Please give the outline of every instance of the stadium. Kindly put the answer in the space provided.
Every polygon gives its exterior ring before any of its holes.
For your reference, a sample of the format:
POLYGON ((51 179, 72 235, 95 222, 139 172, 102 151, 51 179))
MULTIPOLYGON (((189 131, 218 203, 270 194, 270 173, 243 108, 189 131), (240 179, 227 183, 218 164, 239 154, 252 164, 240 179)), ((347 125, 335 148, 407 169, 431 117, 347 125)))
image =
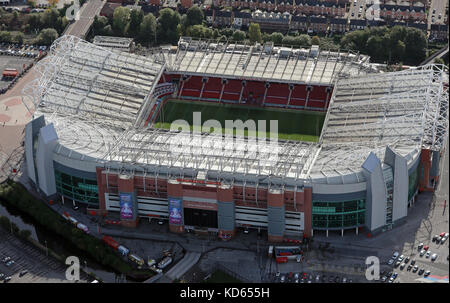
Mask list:
POLYGON ((276 47, 270 44, 252 45, 181 38, 177 46, 154 48, 148 56, 112 51, 71 36, 63 36, 55 41, 48 56, 35 66, 36 78, 23 89, 23 102, 34 117, 25 129, 25 152, 28 177, 40 192, 50 199, 63 199, 87 204, 90 210, 107 218, 115 218, 125 227, 136 227, 140 220, 155 218, 168 221, 170 231, 177 233, 188 231, 209 232, 223 239, 231 239, 239 228, 266 230, 269 241, 276 242, 311 237, 316 233, 337 232, 343 236, 345 231, 379 233, 390 229, 404 221, 418 194, 423 191, 432 191, 439 178, 439 161, 448 139, 448 71, 439 65, 427 65, 396 72, 378 72, 369 62, 369 57, 348 51, 324 51, 315 46, 307 48, 276 47), (202 121, 213 119, 221 123, 227 120, 278 120, 278 137, 276 149, 267 143, 273 132, 258 128, 258 141, 250 139, 256 135, 248 131, 244 135, 231 132, 232 144, 221 144, 226 134, 196 125, 194 112, 201 112, 202 121), (187 120, 188 132, 169 126, 180 119, 187 120))

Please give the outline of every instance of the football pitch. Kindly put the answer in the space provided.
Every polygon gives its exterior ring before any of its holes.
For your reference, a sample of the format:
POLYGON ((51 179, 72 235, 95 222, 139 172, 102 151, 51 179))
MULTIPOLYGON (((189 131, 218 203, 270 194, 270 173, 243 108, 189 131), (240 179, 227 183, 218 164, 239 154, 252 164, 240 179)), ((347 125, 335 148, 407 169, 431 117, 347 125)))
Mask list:
MULTIPOLYGON (((259 120, 266 120, 266 136, 270 137, 270 120, 278 120, 278 139, 304 141, 317 142, 320 136, 325 117, 325 113, 321 112, 294 110, 290 110, 274 108, 265 108, 252 106, 205 102, 190 101, 170 99, 166 101, 157 118, 154 127, 159 128, 170 129, 172 122, 179 119, 185 120, 190 125, 192 130, 194 112, 201 112, 201 124, 210 119, 218 120, 225 132, 225 120, 241 120, 245 123, 249 119, 254 120, 257 126, 259 120)), ((258 134, 250 134, 245 130, 245 136, 253 136, 258 134)))

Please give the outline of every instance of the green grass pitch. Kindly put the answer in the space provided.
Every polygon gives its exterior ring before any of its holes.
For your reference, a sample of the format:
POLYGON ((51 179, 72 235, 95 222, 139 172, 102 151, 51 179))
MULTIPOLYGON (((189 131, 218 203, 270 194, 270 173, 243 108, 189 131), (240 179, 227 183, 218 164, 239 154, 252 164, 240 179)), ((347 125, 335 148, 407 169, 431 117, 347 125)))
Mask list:
MULTIPOLYGON (((252 106, 228 104, 224 104, 179 100, 170 99, 166 101, 157 118, 154 127, 161 128, 170 129, 171 123, 178 119, 182 119, 188 122, 192 130, 193 118, 193 112, 201 112, 201 120, 202 124, 209 119, 214 119, 219 121, 224 129, 225 127, 225 120, 236 120, 240 119, 244 122, 249 119, 254 120, 256 124, 258 120, 266 120, 267 137, 270 135, 270 120, 278 120, 278 139, 304 141, 317 142, 320 136, 325 117, 325 113, 321 112, 294 110, 290 110, 274 108, 265 108, 252 106)), ((246 131, 244 135, 252 135, 246 131)))

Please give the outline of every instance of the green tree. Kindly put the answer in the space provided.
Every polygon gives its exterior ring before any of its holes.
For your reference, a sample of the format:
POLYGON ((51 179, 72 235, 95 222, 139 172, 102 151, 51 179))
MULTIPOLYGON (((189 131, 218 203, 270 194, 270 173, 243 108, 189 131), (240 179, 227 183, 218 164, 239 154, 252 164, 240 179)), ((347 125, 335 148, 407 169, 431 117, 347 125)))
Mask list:
POLYGON ((301 46, 310 46, 312 43, 311 37, 309 35, 305 34, 301 34, 301 35, 295 37, 296 45, 301 46))
POLYGON ((258 42, 261 43, 262 41, 262 37, 260 27, 258 23, 250 23, 248 31, 248 34, 250 42, 254 43, 258 42))
POLYGON ((55 8, 50 8, 46 10, 41 14, 40 13, 42 27, 45 28, 57 28, 61 25, 58 24, 58 19, 60 16, 59 11, 55 8))
POLYGON ((1 31, 0 34, 0 40, 1 42, 5 42, 9 43, 12 42, 12 36, 10 32, 5 31, 1 31))
POLYGON ((179 36, 178 26, 180 23, 180 17, 179 13, 169 8, 165 8, 160 11, 160 15, 157 21, 157 36, 159 42, 168 42, 173 44, 177 43, 179 36))
POLYGON ((427 44, 427 40, 426 36, 424 32, 418 29, 414 28, 408 28, 404 42, 405 44, 405 57, 406 61, 410 64, 414 64, 414 65, 418 64, 425 59, 426 55, 427 44))
POLYGON ((139 31, 138 40, 147 45, 151 42, 157 42, 155 41, 156 29, 156 19, 153 14, 149 13, 149 14, 145 15, 141 24, 140 25, 139 31))
POLYGON ((125 30, 129 22, 130 16, 130 9, 126 7, 116 7, 113 14, 113 18, 112 27, 115 33, 120 36, 124 36, 125 34, 125 30))
POLYGON ((275 44, 279 45, 282 44, 283 36, 284 38, 283 34, 282 34, 278 32, 274 32, 269 36, 270 40, 271 41, 275 44))
POLYGON ((130 13, 130 20, 129 25, 127 31, 128 36, 131 37, 137 37, 140 31, 140 26, 142 22, 144 17, 144 13, 142 10, 132 9, 130 13))
POLYGON ((58 38, 58 34, 56 30, 52 28, 45 28, 47 29, 43 29, 39 34, 37 38, 37 42, 38 44, 49 45, 53 43, 53 41, 57 39, 58 38))
POLYGON ((317 36, 315 36, 311 38, 311 45, 320 45, 320 38, 317 36))
POLYGON ((196 5, 194 5, 187 10, 185 22, 186 22, 185 26, 188 27, 193 25, 197 25, 202 24, 204 19, 204 15, 201 9, 196 5))
POLYGON ((232 38, 235 41, 243 41, 246 37, 246 36, 245 32, 244 32, 240 30, 237 30, 233 33, 232 38))
POLYGON ((24 34, 21 32, 19 32, 15 34, 14 38, 14 42, 21 44, 23 43, 24 39, 24 34))

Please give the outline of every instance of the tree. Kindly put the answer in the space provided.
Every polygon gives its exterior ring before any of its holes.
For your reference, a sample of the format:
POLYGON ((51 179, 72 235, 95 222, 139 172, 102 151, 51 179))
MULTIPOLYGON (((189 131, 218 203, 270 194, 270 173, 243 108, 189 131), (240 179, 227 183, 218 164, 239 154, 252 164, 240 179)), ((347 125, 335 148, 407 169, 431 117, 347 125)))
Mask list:
POLYGON ((313 36, 315 37, 312 37, 310 42, 312 46, 313 45, 320 45, 320 38, 317 36, 313 36))
POLYGON ((204 19, 204 15, 201 9, 196 5, 194 5, 187 10, 185 22, 186 22, 185 26, 188 27, 193 25, 197 25, 202 24, 204 19))
POLYGON ((156 19, 153 14, 149 13, 149 14, 145 15, 141 24, 140 25, 139 31, 138 40, 147 45, 151 42, 157 42, 155 41, 156 29, 156 19))
POLYGON ((427 40, 426 36, 424 32, 418 29, 414 28, 408 28, 404 42, 406 51, 405 52, 405 58, 408 63, 416 65, 425 59, 426 55, 427 44, 427 40))
POLYGON ((3 42, 9 43, 12 42, 12 36, 10 32, 5 31, 1 31, 0 34, 0 41, 3 42))
POLYGON ((282 43, 283 38, 283 34, 282 34, 278 32, 273 32, 275 33, 270 34, 270 39, 273 43, 278 45, 282 43))
POLYGON ((262 37, 259 24, 257 23, 250 23, 248 31, 248 35, 250 40, 250 42, 254 43, 257 42, 261 43, 262 41, 262 37))
POLYGON ((46 9, 44 13, 40 14, 42 27, 45 28, 57 28, 58 26, 58 17, 60 17, 59 12, 57 9, 53 8, 51 9, 46 9))
POLYGON ((41 31, 37 38, 37 42, 38 44, 49 45, 53 43, 53 41, 57 39, 58 38, 58 34, 56 30, 52 28, 46 28, 41 31))
POLYGON ((233 33, 232 38, 235 41, 243 41, 246 37, 246 36, 245 32, 244 32, 240 30, 237 30, 233 33))
POLYGON ((144 13, 142 10, 132 9, 130 13, 130 20, 129 25, 127 31, 128 36, 131 37, 137 37, 140 31, 140 26, 142 22, 144 17, 144 13))
POLYGON ((120 7, 115 8, 113 15, 113 20, 112 27, 115 33, 120 36, 124 36, 125 34, 125 30, 128 24, 130 16, 130 10, 129 8, 120 6, 120 7))
POLYGON ((19 32, 15 34, 14 38, 14 42, 21 44, 23 43, 24 39, 24 34, 21 32, 19 32))
POLYGON ((160 15, 157 21, 157 35, 159 42, 168 42, 173 44, 177 43, 179 36, 178 26, 180 23, 180 17, 179 13, 169 8, 165 8, 160 11, 160 15))

